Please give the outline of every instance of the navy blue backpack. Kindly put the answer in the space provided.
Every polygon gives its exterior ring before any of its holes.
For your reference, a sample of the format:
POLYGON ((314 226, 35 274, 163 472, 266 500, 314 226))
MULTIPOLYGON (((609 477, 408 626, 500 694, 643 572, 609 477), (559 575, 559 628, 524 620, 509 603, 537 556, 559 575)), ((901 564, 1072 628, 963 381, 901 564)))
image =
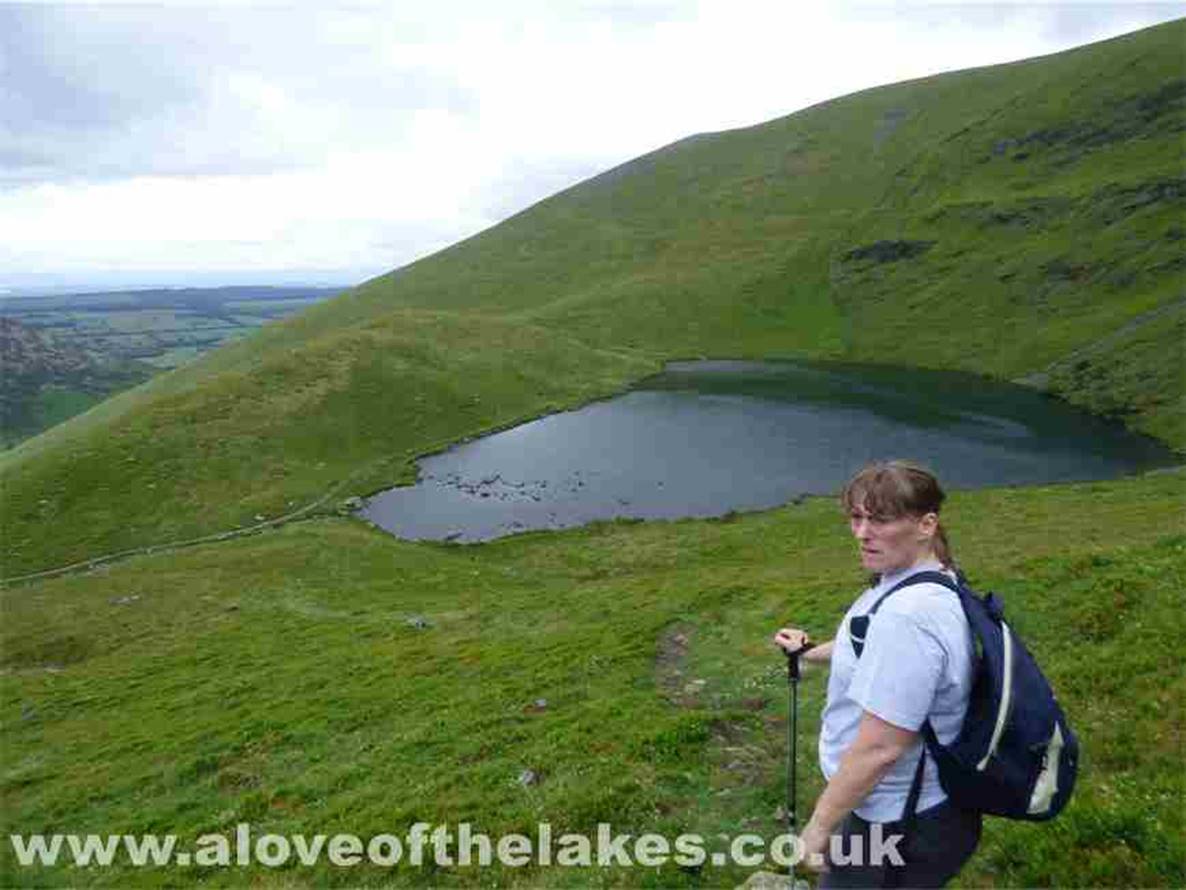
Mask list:
POLYGON ((911 575, 882 595, 867 615, 853 617, 850 632, 856 654, 860 656, 869 621, 887 597, 905 587, 921 583, 938 583, 957 594, 974 636, 977 659, 968 709, 958 736, 947 746, 939 742, 928 719, 921 728, 926 743, 907 802, 905 817, 914 815, 921 787, 926 750, 930 752, 937 765, 941 786, 956 806, 1013 819, 1041 822, 1055 817, 1069 801, 1077 773, 1079 746, 1048 682, 1027 649, 1005 621, 1001 600, 992 593, 982 596, 971 590, 961 572, 956 582, 943 573, 928 571, 911 575))

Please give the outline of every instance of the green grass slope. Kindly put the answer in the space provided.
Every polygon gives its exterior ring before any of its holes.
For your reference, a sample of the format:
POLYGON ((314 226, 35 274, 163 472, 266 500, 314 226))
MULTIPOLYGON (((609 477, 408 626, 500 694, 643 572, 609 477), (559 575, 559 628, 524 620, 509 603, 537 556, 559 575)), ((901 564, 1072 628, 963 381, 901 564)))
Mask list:
MULTIPOLYGON (((594 836, 600 821, 623 833, 701 834, 720 850, 717 833, 777 835, 786 727, 785 668, 768 641, 772 630, 791 617, 820 637, 829 636, 862 579, 842 515, 828 498, 722 521, 601 524, 556 534, 527 534, 476 547, 411 544, 342 518, 299 523, 256 537, 154 556, 2 591, 0 738, 3 760, 0 886, 580 886, 730 887, 747 877, 744 868, 525 869, 332 867, 168 867, 132 868, 121 854, 113 868, 21 867, 6 839, 10 833, 175 834, 186 851, 206 833, 307 834, 405 835, 412 822, 471 823, 476 832, 535 834, 537 822, 594 836), (519 784, 524 769, 538 774, 535 784, 519 784)), ((1043 662, 1083 743, 1081 775, 1071 806, 1055 823, 1036 825, 992 820, 960 886, 1183 886, 1182 719, 1185 691, 1178 652, 1186 548, 1186 475, 1179 471, 1105 483, 955 493, 944 514, 957 556, 978 583, 1003 593, 1011 620, 1043 662)), ((802 690, 799 776, 804 807, 821 789, 815 753, 824 676, 812 673, 802 690)))
POLYGON ((686 139, 569 189, 480 234, 124 395, 0 457, 6 578, 120 549, 239 527, 409 478, 409 458, 459 438, 620 388, 668 358, 695 355, 840 357, 954 368, 1034 382, 1186 448, 1182 366, 1183 134, 1186 130, 1184 20, 1054 56, 924 79, 850 95, 756 127, 686 139))

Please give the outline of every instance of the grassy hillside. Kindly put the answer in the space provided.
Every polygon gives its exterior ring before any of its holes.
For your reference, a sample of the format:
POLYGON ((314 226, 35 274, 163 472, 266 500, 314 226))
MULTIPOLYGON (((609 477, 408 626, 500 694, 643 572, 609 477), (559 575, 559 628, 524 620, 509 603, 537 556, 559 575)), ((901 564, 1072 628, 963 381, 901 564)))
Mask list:
POLYGON ((1186 119, 1185 23, 1181 21, 1051 57, 935 77, 846 96, 758 127, 689 138, 569 189, 474 237, 136 390, 0 457, 4 535, 3 574, 7 577, 116 550, 238 527, 408 478, 410 457, 465 436, 613 391, 659 366, 661 359, 694 355, 842 357, 957 368, 1034 382, 1186 448, 1183 366, 1182 221, 1186 198, 1180 151, 1186 119))
MULTIPOLYGON (((176 833, 185 849, 200 835, 250 823, 252 833, 405 833, 412 822, 470 822, 481 832, 592 831, 604 820, 621 832, 776 833, 787 713, 781 663, 768 644, 772 628, 791 619, 827 637, 862 580, 842 518, 828 499, 718 521, 620 522, 467 546, 404 543, 332 512, 344 499, 409 477, 414 456, 486 430, 616 391, 677 356, 822 356, 958 368, 1044 385, 1184 448, 1181 263, 1184 22, 1056 56, 866 91, 755 128, 688 139, 574 187, 478 236, 114 398, 0 456, 4 577, 130 548, 258 525, 260 534, 136 558, 0 589, 0 836, 38 832, 176 833)), ((1048 670, 1083 744, 1082 776, 1071 807, 1050 826, 989 821, 983 845, 959 881, 963 887, 1185 885, 1182 750, 1186 474, 1180 470, 1109 482, 954 493, 944 515, 958 557, 976 583, 1003 592, 1010 617, 1048 670)), ((0 886, 435 886, 444 885, 732 887, 746 869, 546 869, 300 868, 22 868, 0 843, 0 886)), ((825 683, 814 674, 804 684, 799 771, 804 806, 820 788, 813 744, 825 683)))
POLYGON ((383 319, 310 338, 300 350, 273 349, 204 383, 171 374, 138 391, 121 394, 95 411, 19 447, 4 498, 8 567, 44 565, 47 552, 64 561, 276 519, 318 500, 331 511, 344 499, 408 472, 413 456, 480 429, 510 423, 552 404, 582 402, 653 367, 643 359, 593 347, 534 326, 417 310, 396 310, 383 319), (50 523, 65 539, 48 543, 42 531, 50 523))
MULTIPOLYGON (((773 629, 790 618, 827 637, 862 581, 846 526, 832 500, 810 499, 802 505, 721 521, 604 524, 553 534, 528 534, 477 547, 406 544, 344 518, 301 523, 254 538, 131 560, 104 569, 5 591, 0 739, 4 753, 3 832, 175 833, 184 850, 208 832, 303 833, 405 834, 412 822, 471 822, 477 831, 535 833, 535 823, 592 834, 603 820, 622 833, 777 834, 775 812, 782 798, 786 703, 784 668, 768 642, 773 629), (520 785, 525 769, 539 780, 520 785)), ((961 886, 1180 886, 1186 882, 1181 767, 1184 684, 1176 642, 1185 630, 1180 599, 1186 562, 1185 475, 1179 472, 1107 483, 956 493, 944 514, 957 555, 977 582, 1002 592, 1012 619, 1048 670, 1084 747, 1081 779, 1069 810, 1049 826, 989 820, 984 843, 960 881, 961 886)), ((730 887, 744 879, 746 869, 514 869, 350 868, 129 868, 20 868, 7 843, 0 845, 0 886, 312 886, 470 885, 730 887)), ((802 691, 800 771, 804 807, 820 789, 814 746, 825 683, 812 674, 802 691)))

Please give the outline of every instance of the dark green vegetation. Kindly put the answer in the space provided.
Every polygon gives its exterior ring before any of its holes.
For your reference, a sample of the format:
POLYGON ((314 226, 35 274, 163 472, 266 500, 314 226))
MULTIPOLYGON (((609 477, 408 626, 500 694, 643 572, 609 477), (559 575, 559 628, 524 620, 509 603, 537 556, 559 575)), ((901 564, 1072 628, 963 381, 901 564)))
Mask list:
POLYGON ((115 392, 132 387, 150 377, 153 369, 133 361, 102 359, 47 332, 28 327, 10 317, 0 317, 0 448, 6 448, 38 432, 80 413, 115 392))
POLYGON ((5 448, 76 415, 113 394, 136 385, 162 369, 170 369, 229 340, 247 334, 267 322, 286 317, 336 293, 333 289, 302 287, 225 287, 219 288, 121 291, 32 297, 6 297, 0 300, 0 446, 5 448))
MULTIPOLYGON (((1032 380, 1184 448, 1181 143, 1186 116, 1182 21, 1057 56, 871 90, 750 129, 690 138, 579 185, 478 236, 131 390, 1 456, 5 577, 129 547, 223 530, 408 479, 412 457, 469 435, 611 392, 677 356, 801 356, 915 364, 1032 380)), ((129 560, 87 575, 13 586, 4 592, 4 832, 228 830, 240 819, 276 832, 402 831, 411 820, 470 821, 493 833, 546 820, 586 831, 604 819, 624 830, 764 830, 781 794, 781 687, 767 635, 786 616, 826 634, 860 581, 833 505, 815 502, 721 523, 617 524, 467 548, 403 544, 347 520, 321 519, 210 547, 129 560), (514 779, 527 767, 543 779, 525 790, 514 779), (433 625, 420 632, 403 622, 422 613, 433 625)), ((1182 885, 1182 474, 1109 483, 960 494, 948 515, 958 553, 976 581, 1005 591, 1011 613, 1052 674, 1086 746, 1083 783, 1069 812, 1047 828, 994 823, 964 882, 976 885, 1182 885)), ((5 872, 2 883, 240 882, 239 872, 5 872)), ((686 874, 552 872, 506 875, 528 883, 693 883, 686 874)), ((396 882, 479 882, 484 874, 400 871, 396 882)), ((379 884, 388 874, 324 870, 317 880, 379 884)), ((741 876, 704 873, 702 883, 720 887, 741 876)), ((817 677, 804 713, 820 703, 817 677)))

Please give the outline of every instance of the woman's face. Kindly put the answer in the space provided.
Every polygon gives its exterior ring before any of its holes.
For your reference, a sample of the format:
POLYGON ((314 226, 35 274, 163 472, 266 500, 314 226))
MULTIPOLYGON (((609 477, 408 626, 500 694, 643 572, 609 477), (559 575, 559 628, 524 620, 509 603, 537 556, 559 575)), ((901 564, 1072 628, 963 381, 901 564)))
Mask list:
POLYGON ((861 563, 864 568, 875 573, 885 573, 909 567, 932 554, 932 540, 937 527, 938 517, 932 512, 919 517, 909 515, 895 518, 874 517, 862 508, 856 507, 850 512, 850 525, 854 538, 858 541, 861 563))

